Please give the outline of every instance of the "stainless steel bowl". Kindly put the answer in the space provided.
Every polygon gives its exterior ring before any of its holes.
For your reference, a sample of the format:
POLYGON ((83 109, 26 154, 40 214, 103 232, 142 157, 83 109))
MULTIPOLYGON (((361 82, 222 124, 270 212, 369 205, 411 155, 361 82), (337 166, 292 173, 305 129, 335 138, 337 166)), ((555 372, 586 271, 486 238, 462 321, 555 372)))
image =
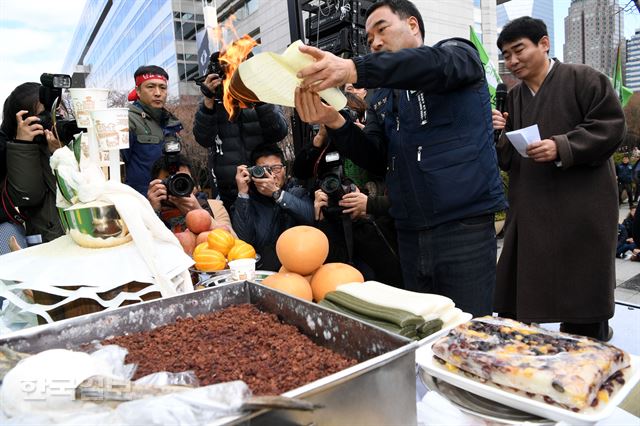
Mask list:
POLYGON ((131 241, 131 236, 125 223, 119 215, 114 205, 110 204, 99 204, 93 203, 84 205, 80 204, 64 209, 58 209, 60 214, 63 225, 67 232, 74 240, 78 244, 84 247, 96 248, 116 246, 131 241))

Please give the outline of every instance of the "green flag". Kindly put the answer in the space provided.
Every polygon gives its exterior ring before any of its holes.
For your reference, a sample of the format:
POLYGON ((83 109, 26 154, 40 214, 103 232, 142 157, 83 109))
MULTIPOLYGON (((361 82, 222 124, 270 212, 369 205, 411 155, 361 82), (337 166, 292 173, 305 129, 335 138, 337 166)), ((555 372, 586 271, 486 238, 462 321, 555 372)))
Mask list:
POLYGON ((473 28, 473 26, 470 26, 470 34, 469 38, 476 48, 478 50, 480 58, 485 70, 485 74, 491 98, 492 108, 495 108, 495 91, 498 84, 502 83, 502 79, 494 66, 491 62, 482 43, 473 28))
POLYGON ((633 94, 633 91, 623 85, 622 75, 621 52, 621 47, 619 43, 617 50, 616 64, 615 67, 613 82, 614 89, 617 93, 623 107, 628 103, 630 99, 633 94))

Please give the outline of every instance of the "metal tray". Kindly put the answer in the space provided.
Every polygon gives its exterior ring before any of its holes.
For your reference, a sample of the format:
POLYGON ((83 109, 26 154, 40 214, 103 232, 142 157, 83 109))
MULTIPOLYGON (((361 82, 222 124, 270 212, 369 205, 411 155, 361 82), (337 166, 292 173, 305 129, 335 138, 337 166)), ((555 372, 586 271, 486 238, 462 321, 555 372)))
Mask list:
POLYGON ((221 309, 234 304, 251 303, 263 311, 277 314, 282 321, 295 326, 316 343, 359 361, 357 365, 285 393, 286 396, 303 398, 325 407, 311 412, 301 412, 278 410, 264 410, 227 419, 222 424, 242 424, 249 421, 253 424, 320 424, 325 425, 416 424, 415 342, 343 315, 252 282, 240 282, 167 298, 145 302, 108 311, 100 312, 28 329, 5 335, 0 339, 0 343, 20 352, 34 353, 53 348, 78 349, 85 344, 110 337, 149 330, 173 322, 180 317, 190 317, 221 309))

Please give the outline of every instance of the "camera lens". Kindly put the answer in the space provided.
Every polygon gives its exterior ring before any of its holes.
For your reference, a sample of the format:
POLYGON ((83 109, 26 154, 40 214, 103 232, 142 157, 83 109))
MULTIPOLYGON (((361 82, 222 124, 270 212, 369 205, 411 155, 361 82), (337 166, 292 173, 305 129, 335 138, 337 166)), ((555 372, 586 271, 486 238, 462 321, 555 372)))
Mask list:
POLYGON ((249 169, 251 175, 256 178, 262 178, 265 176, 266 172, 264 167, 256 165, 250 168, 249 169))
POLYGON ((334 175, 329 175, 322 180, 320 184, 320 189, 327 194, 331 194, 337 191, 341 186, 341 181, 339 177, 334 175))
POLYGON ((180 197, 188 197, 193 191, 195 184, 192 179, 188 174, 184 173, 177 173, 179 174, 172 175, 163 181, 166 187, 169 194, 180 197))

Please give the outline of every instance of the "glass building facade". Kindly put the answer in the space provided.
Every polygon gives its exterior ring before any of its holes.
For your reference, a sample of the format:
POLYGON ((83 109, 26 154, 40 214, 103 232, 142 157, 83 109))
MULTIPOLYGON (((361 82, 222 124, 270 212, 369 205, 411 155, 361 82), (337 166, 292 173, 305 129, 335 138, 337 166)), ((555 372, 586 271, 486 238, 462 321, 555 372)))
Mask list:
POLYGON ((635 92, 640 90, 640 29, 635 31, 635 33, 627 43, 625 85, 635 92))
MULTIPOLYGON (((86 3, 63 67, 64 72, 74 76, 74 86, 103 87, 126 93, 134 87, 134 72, 140 65, 157 65, 163 67, 169 75, 169 96, 199 95, 199 90, 191 80, 198 75, 196 33, 204 29, 203 4, 201 0, 91 0, 86 3)), ((236 6, 232 9, 238 19, 246 18, 257 10, 259 0, 230 2, 236 6)))

